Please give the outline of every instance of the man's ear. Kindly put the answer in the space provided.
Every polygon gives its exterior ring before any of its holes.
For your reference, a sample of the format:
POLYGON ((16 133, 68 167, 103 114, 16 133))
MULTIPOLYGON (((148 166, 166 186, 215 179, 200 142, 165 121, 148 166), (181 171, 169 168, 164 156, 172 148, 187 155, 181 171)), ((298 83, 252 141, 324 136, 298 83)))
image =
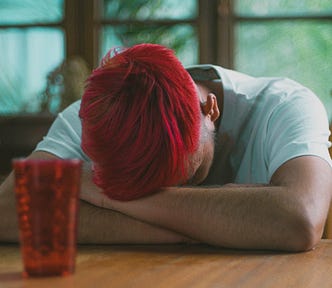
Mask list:
POLYGON ((220 114, 220 113, 216 97, 213 93, 209 93, 207 96, 207 98, 206 102, 202 103, 201 106, 203 114, 211 119, 212 122, 214 122, 219 118, 220 114))

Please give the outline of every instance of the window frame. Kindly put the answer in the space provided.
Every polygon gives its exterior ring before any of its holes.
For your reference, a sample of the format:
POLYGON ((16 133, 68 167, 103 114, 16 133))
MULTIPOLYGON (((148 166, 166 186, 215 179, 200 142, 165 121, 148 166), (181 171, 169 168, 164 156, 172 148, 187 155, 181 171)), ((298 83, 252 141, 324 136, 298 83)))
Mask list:
MULTIPOLYGON (((166 19, 160 20, 156 19, 150 20, 135 20, 125 19, 121 20, 113 19, 103 19, 101 12, 103 8, 103 0, 74 0, 68 1, 65 0, 65 15, 64 28, 66 32, 66 49, 67 57, 74 55, 80 55, 88 64, 92 68, 97 66, 99 62, 99 53, 100 49, 99 44, 100 39, 101 27, 106 25, 141 24, 153 24, 169 26, 179 24, 189 24, 198 27, 201 17, 186 19, 166 19)), ((204 0, 196 0, 200 2, 204 2, 204 0)), ((199 59, 201 59, 201 55, 199 55, 199 59)))
POLYGON ((0 25, 0 29, 4 29, 17 28, 21 29, 37 27, 46 27, 61 28, 65 34, 65 59, 74 56, 80 56, 87 62, 91 70, 99 64, 99 48, 100 30, 103 25, 111 25, 144 23, 151 24, 172 25, 181 23, 193 25, 197 27, 198 37, 199 63, 210 63, 220 65, 226 68, 234 69, 234 60, 235 42, 234 32, 237 24, 243 22, 255 22, 257 23, 271 21, 310 21, 315 20, 332 22, 332 14, 322 14, 275 16, 246 16, 236 15, 234 11, 234 4, 235 0, 198 0, 198 14, 197 18, 186 19, 137 21, 135 20, 106 20, 101 17, 102 5, 103 0, 64 0, 64 16, 62 21, 51 23, 18 24, 0 25))
POLYGON ((63 29, 65 36, 65 58, 79 54, 88 64, 92 68, 98 65, 98 61, 100 28, 104 25, 113 25, 143 23, 151 24, 172 25, 180 23, 193 25, 197 27, 199 43, 199 63, 211 63, 223 66, 227 68, 234 68, 234 50, 236 44, 234 39, 234 32, 235 28, 238 23, 245 22, 290 21, 310 21, 315 20, 332 22, 332 14, 289 15, 285 16, 281 15, 277 16, 246 16, 236 15, 234 11, 234 4, 235 0, 198 0, 198 17, 190 19, 168 20, 150 20, 146 21, 126 20, 106 20, 101 18, 102 0, 64 0, 64 16, 63 21, 52 23, 14 24, 4 25, 0 25, 0 29, 5 29, 16 28, 21 29, 37 27, 50 27, 63 29))

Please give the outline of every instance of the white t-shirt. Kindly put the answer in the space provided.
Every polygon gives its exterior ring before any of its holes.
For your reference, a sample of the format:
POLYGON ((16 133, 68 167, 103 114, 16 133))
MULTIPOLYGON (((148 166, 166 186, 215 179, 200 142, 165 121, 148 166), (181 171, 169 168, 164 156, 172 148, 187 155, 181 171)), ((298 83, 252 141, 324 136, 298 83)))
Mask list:
MULTIPOLYGON (((198 65, 187 68, 194 80, 211 80, 219 82, 223 86, 224 96, 221 120, 219 128, 216 132, 216 151, 213 166, 204 184, 215 185, 220 185, 231 182, 236 183, 269 183, 271 177, 278 167, 290 159, 305 155, 313 155, 323 158, 332 166, 332 162, 327 149, 331 145, 328 139, 329 133, 328 122, 325 109, 321 102, 310 90, 291 80, 283 78, 256 78, 217 66, 207 65, 198 65)), ((36 150, 48 152, 62 158, 79 158, 89 162, 89 159, 81 149, 81 122, 78 115, 81 101, 77 101, 60 113, 50 129, 47 135, 37 146, 36 150)))

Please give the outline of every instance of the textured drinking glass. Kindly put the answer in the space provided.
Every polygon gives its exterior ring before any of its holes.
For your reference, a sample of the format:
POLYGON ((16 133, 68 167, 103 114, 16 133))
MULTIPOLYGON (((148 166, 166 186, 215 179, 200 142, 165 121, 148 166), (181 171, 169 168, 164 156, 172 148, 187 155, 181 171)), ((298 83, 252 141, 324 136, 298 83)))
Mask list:
POLYGON ((37 159, 13 159, 13 167, 15 175, 15 189, 22 257, 24 268, 23 276, 43 276, 68 275, 74 273, 76 253, 77 221, 81 171, 81 161, 76 159, 68 159, 64 160, 58 159, 43 160, 37 159))

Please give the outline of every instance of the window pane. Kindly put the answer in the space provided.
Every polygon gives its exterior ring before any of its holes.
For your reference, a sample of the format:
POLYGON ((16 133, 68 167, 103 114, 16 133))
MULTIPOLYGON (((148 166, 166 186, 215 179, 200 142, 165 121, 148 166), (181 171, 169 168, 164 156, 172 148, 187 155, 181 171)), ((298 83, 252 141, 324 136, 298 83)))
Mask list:
POLYGON ((12 29, 0 30, 1 55, 0 60, 0 90, 0 114, 6 114, 24 111, 31 112, 38 112, 42 93, 46 86, 47 74, 63 61, 64 57, 64 34, 60 29, 44 28, 33 28, 31 29, 12 29))
POLYGON ((134 19, 138 20, 153 19, 184 19, 193 18, 197 16, 197 0, 152 0, 104 0, 104 17, 111 19, 127 19, 132 20, 134 19))
POLYGON ((246 15, 251 16, 258 16, 287 15, 293 14, 297 15, 310 14, 316 14, 321 13, 323 14, 332 13, 332 0, 267 0, 236 0, 235 3, 235 10, 236 14, 246 15))
POLYGON ((197 34, 194 28, 190 25, 157 26, 135 25, 120 25, 118 26, 106 26, 102 31, 102 49, 100 57, 105 54, 110 48, 118 46, 124 46, 128 47, 140 43, 156 43, 175 49, 177 57, 181 60, 184 65, 194 64, 198 62, 198 45, 197 34))
POLYGON ((42 23, 58 22, 63 19, 63 0, 0 0, 0 24, 28 24, 37 23, 44 22, 42 23))
POLYGON ((330 118, 332 117, 332 83, 331 79, 332 71, 332 24, 326 22, 296 21, 297 22, 267 23, 244 23, 236 25, 236 37, 235 68, 241 71, 258 76, 286 76, 298 81, 311 89, 321 98, 329 112, 330 118))

